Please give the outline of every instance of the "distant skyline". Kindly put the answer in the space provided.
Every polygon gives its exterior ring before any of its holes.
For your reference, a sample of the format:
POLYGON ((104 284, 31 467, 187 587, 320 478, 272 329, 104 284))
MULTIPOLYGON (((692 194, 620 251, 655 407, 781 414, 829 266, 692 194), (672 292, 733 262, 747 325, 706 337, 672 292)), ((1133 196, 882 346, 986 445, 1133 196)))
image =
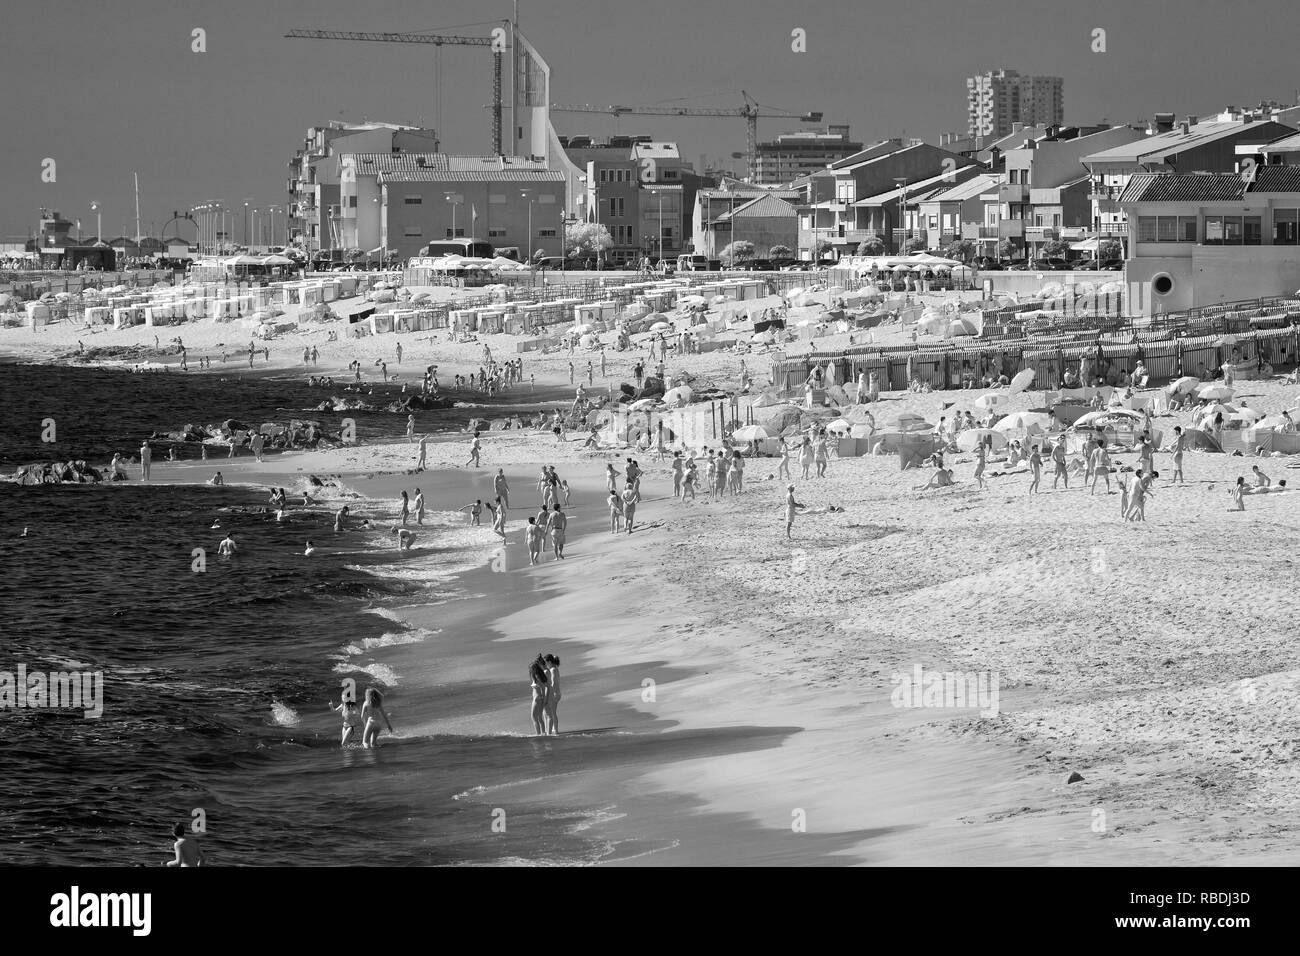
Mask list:
MULTIPOLYGON (((849 124, 853 139, 868 143, 891 136, 918 136, 937 143, 940 132, 966 132, 966 76, 1001 67, 1063 77, 1066 123, 1146 122, 1156 110, 1199 115, 1270 99, 1295 102, 1300 73, 1294 65, 1300 10, 1292 0, 1231 4, 1197 1, 1057 3, 999 0, 963 6, 924 0, 884 7, 834 0, 802 7, 779 0, 662 1, 651 4, 522 0, 520 26, 553 68, 552 101, 579 104, 739 106, 742 88, 763 104, 793 111, 822 111, 824 124, 849 124), (807 53, 791 52, 791 30, 807 30, 807 53), (1106 29, 1106 53, 1092 53, 1094 29, 1106 29)), ((21 27, 0 35, 0 86, 8 96, 6 140, 0 155, 0 236, 28 235, 44 205, 95 232, 91 200, 102 203, 105 235, 135 234, 133 172, 140 176, 142 230, 155 235, 175 211, 215 198, 236 205, 287 204, 287 163, 308 127, 339 119, 436 125, 434 47, 282 38, 292 28, 485 34, 512 11, 508 0, 430 4, 409 0, 283 2, 134 0, 130 3, 46 5, 23 11, 21 27), (41 182, 41 163, 47 156, 57 162, 57 182, 41 182), (191 30, 205 29, 207 53, 191 53, 191 30)), ((490 55, 479 48, 443 47, 441 145, 450 153, 489 152, 490 55)), ((686 160, 728 156, 745 148, 743 120, 556 114, 560 134, 644 134, 677 141, 686 160)), ((760 119, 760 140, 813 125, 760 119)))

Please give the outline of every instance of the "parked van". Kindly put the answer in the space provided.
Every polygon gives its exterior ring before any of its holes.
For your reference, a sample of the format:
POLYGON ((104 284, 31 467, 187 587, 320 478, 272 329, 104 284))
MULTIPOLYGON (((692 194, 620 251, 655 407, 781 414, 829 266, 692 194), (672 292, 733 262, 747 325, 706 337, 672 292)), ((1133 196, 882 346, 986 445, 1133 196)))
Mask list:
POLYGON ((707 271, 709 267, 709 260, 704 255, 679 255, 676 266, 677 272, 692 271, 707 271))

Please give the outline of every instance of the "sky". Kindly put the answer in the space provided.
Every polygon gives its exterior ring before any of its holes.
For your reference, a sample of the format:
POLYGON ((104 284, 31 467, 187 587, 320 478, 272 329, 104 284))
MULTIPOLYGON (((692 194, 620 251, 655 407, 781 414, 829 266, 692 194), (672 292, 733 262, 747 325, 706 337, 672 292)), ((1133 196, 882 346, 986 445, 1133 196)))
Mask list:
MULTIPOLYGON (((338 119, 438 125, 443 150, 456 153, 490 152, 491 55, 481 47, 443 47, 440 126, 433 46, 285 39, 292 28, 429 32, 487 36, 496 21, 512 16, 510 0, 430 3, 426 0, 202 0, 119 0, 113 3, 73 1, 29 5, 0 30, 0 89, 4 96, 5 130, 0 144, 0 239, 32 232, 43 205, 95 230, 91 201, 101 202, 105 235, 135 234, 133 172, 139 175, 142 231, 158 236, 174 212, 215 198, 240 207, 287 203, 287 164, 309 127, 338 119), (192 30, 206 32, 206 52, 192 52, 192 30), (55 182, 42 182, 42 165, 53 158, 55 182)), ((520 0, 520 27, 552 67, 552 101, 571 104, 740 106, 742 88, 763 105, 791 111, 822 111, 825 123, 849 123, 853 139, 868 143, 891 136, 919 136, 936 143, 940 132, 965 132, 965 76, 1000 67, 1063 77, 1066 123, 1145 122, 1157 110, 1200 115, 1269 98, 1294 103, 1300 83, 1300 5, 1293 0, 1118 0, 865 3, 860 0, 546 0, 520 0), (794 29, 806 30, 807 52, 791 51, 794 29), (1105 52, 1093 52, 1095 30, 1105 30, 1105 52)), ((744 120, 556 114, 559 134, 645 134, 678 142, 685 159, 724 158, 745 148, 744 120)), ((759 140, 802 127, 797 121, 759 120, 759 140)))

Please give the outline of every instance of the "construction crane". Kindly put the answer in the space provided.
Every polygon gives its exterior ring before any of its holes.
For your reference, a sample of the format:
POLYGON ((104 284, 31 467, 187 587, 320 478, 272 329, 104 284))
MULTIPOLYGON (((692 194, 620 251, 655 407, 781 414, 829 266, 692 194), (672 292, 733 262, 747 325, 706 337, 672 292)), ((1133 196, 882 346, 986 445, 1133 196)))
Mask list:
POLYGON ((644 115, 716 117, 739 116, 746 120, 747 130, 746 156, 750 182, 757 180, 757 119, 762 118, 796 118, 802 122, 820 123, 824 113, 817 111, 798 113, 760 105, 742 90, 741 94, 745 101, 743 106, 734 108, 701 108, 697 107, 615 106, 568 105, 552 104, 549 110, 556 112, 604 113, 618 117, 626 114, 644 115))
MULTIPOLYGON (((513 38, 512 21, 502 20, 502 32, 495 31, 493 37, 473 37, 438 35, 423 33, 364 32, 326 30, 294 29, 284 35, 288 38, 429 44, 439 47, 445 45, 480 46, 491 48, 493 55, 493 84, 492 127, 493 153, 502 155, 502 56, 512 44, 506 38, 513 38)), ((437 81, 437 122, 441 124, 441 99, 442 95, 441 72, 439 63, 437 81)))

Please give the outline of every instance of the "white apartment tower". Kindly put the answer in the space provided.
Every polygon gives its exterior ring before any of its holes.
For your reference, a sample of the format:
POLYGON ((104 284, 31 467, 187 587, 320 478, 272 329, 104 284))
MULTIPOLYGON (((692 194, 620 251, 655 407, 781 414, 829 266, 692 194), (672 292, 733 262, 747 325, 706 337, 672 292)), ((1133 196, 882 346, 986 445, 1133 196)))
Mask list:
POLYGON ((1055 126, 1064 125, 1063 100, 1063 78, 1048 76, 1024 76, 1014 70, 998 69, 967 78, 968 118, 968 135, 987 141, 1005 136, 1013 132, 1013 124, 1055 126))

